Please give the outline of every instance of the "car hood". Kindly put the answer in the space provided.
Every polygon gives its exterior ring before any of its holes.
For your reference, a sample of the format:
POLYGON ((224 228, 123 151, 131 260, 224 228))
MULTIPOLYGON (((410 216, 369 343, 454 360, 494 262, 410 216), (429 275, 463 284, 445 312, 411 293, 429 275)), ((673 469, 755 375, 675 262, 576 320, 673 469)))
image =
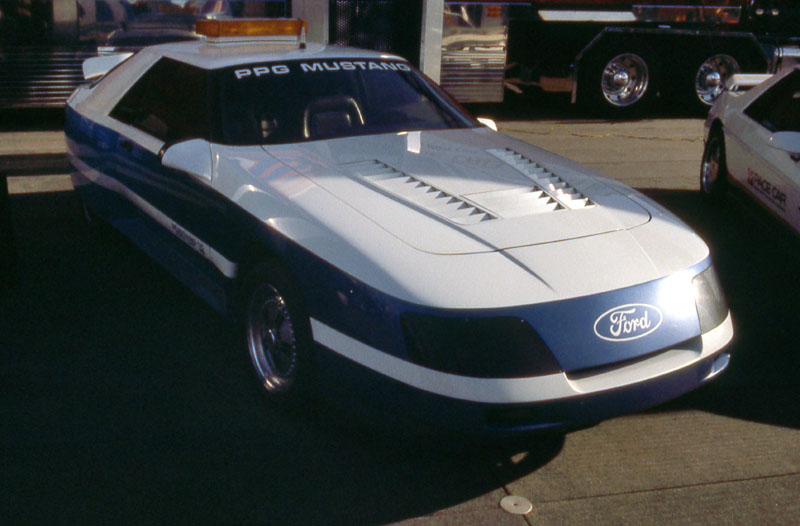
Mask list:
POLYGON ((484 129, 468 129, 390 134, 264 147, 267 152, 376 223, 384 230, 416 249, 433 254, 461 254, 489 252, 580 238, 630 229, 648 222, 652 218, 647 210, 624 193, 628 189, 556 155, 484 129))

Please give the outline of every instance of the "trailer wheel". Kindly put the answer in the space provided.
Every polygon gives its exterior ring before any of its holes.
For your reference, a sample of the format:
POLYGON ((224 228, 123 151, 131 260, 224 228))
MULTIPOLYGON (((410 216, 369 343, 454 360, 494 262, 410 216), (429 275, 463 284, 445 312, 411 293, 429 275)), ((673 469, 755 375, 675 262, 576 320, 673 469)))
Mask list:
POLYGON ((694 85, 694 92, 701 105, 709 108, 724 90, 725 84, 732 75, 739 73, 740 69, 738 61, 732 56, 725 54, 716 54, 709 57, 702 62, 696 70, 694 85))
POLYGON ((614 51, 606 54, 598 60, 593 60, 585 76, 581 80, 584 101, 598 105, 617 114, 631 112, 644 106, 652 93, 652 71, 645 54, 628 51, 614 51))

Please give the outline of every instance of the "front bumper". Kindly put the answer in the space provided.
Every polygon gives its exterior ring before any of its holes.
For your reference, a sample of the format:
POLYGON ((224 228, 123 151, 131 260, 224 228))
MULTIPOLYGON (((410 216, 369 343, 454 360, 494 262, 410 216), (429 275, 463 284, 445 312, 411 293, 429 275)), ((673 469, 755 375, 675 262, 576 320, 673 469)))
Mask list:
POLYGON ((733 329, 730 313, 723 323, 699 337, 683 344, 631 362, 573 375, 562 373, 537 377, 510 379, 485 379, 462 377, 423 368, 369 348, 313 320, 312 327, 318 345, 321 381, 337 391, 348 391, 348 399, 365 399, 378 404, 382 409, 406 414, 446 429, 483 434, 513 434, 584 426, 615 416, 645 409, 668 401, 697 388, 715 377, 727 367, 730 356, 721 350, 732 340, 733 329))

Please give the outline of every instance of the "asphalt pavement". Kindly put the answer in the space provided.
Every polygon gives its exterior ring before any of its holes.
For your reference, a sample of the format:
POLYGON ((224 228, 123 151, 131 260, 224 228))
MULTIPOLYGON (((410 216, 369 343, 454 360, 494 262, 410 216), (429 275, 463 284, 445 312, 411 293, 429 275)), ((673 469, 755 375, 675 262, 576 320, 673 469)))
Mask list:
POLYGON ((0 159, 16 155, 18 175, 9 176, 9 200, 19 275, 16 284, 0 296, 0 524, 83 523, 444 524, 800 524, 800 319, 798 312, 800 245, 798 238, 735 195, 713 207, 701 200, 696 187, 702 144, 702 120, 696 117, 607 122, 574 115, 505 115, 499 111, 501 131, 566 156, 641 189, 682 217, 709 243, 733 314, 736 331, 730 368, 710 385, 661 407, 562 435, 506 440, 484 440, 432 432, 387 418, 376 420, 342 404, 323 403, 305 414, 285 414, 264 406, 255 388, 249 364, 228 324, 125 239, 108 229, 87 229, 67 175, 43 166, 39 175, 31 157, 63 154, 64 142, 57 123, 0 130, 0 159), (533 504, 530 513, 515 516, 499 506, 506 496, 520 497, 533 504))

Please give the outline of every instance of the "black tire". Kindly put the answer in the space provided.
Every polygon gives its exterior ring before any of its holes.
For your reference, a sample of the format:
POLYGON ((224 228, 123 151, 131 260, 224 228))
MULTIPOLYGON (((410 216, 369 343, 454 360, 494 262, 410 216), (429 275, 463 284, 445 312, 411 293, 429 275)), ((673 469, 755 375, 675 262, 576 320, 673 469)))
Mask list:
POLYGON ((258 264, 249 271, 243 283, 241 299, 240 319, 244 342, 263 396, 269 403, 281 406, 295 406, 301 401, 307 400, 313 392, 314 384, 313 349, 309 318, 303 306, 301 296, 288 271, 275 261, 267 260, 258 264))
POLYGON ((650 59, 651 54, 645 50, 612 48, 603 53, 584 58, 584 73, 580 75, 579 87, 581 100, 588 109, 610 115, 628 116, 644 110, 650 103, 658 89, 654 82, 655 78, 654 61, 650 59))
POLYGON ((728 174, 727 170, 726 159, 724 135, 721 129, 717 128, 711 132, 705 146, 702 158, 700 174, 700 188, 704 197, 711 200, 718 200, 725 194, 728 184, 728 174))

